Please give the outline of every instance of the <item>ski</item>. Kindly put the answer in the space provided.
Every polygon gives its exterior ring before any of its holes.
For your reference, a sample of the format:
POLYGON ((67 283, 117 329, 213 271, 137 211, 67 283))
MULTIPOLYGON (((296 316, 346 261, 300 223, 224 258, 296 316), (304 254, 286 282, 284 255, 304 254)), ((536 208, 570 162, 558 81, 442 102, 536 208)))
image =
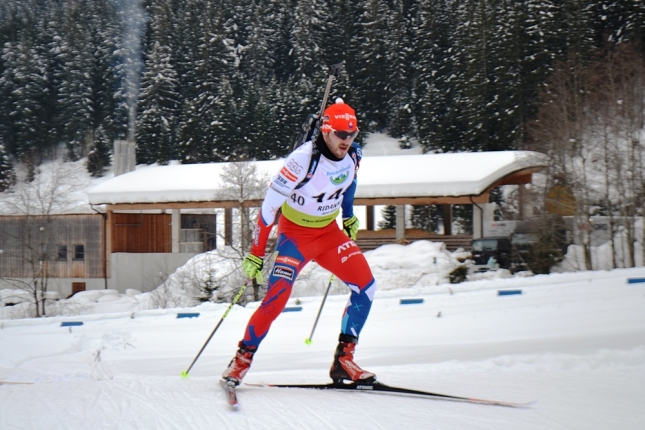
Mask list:
POLYGON ((355 382, 353 383, 338 383, 316 384, 245 384, 251 386, 256 386, 280 388, 296 388, 307 389, 330 390, 345 390, 367 392, 371 392, 418 397, 423 398, 480 404, 492 405, 517 408, 528 406, 534 402, 520 403, 494 400, 443 394, 392 386, 377 382, 355 382))
POLYGON ((236 387, 235 383, 231 381, 222 380, 220 380, 220 384, 223 388, 227 396, 228 403, 231 408, 235 410, 239 410, 240 406, 237 399, 236 387))

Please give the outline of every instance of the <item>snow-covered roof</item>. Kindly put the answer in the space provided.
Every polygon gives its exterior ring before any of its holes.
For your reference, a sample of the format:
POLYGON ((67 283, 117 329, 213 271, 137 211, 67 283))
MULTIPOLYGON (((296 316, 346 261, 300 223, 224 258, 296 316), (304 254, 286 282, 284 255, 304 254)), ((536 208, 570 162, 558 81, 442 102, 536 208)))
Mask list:
MULTIPOLYGON (((356 199, 376 199, 399 198, 476 196, 483 193, 494 184, 514 173, 546 166, 546 157, 542 154, 529 151, 501 151, 493 152, 405 155, 390 157, 364 156, 358 173, 359 183, 356 194, 356 199)), ((147 166, 105 181, 88 192, 89 202, 93 204, 155 204, 222 201, 217 192, 223 183, 221 176, 228 162, 201 164, 158 166, 147 166)), ((271 176, 283 165, 283 159, 256 162, 257 171, 271 176)))

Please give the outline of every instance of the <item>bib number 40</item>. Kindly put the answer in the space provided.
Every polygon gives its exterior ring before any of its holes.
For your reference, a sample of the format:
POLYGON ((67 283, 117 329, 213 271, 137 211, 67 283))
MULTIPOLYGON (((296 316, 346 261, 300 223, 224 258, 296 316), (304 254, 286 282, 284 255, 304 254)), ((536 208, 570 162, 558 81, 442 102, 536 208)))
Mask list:
MULTIPOLYGON (((322 203, 325 200, 338 200, 344 193, 342 188, 340 188, 331 194, 326 198, 326 192, 316 196, 312 196, 318 203, 322 203)), ((305 198, 303 196, 299 196, 294 192, 290 197, 292 202, 301 206, 304 206, 305 202, 305 198)))

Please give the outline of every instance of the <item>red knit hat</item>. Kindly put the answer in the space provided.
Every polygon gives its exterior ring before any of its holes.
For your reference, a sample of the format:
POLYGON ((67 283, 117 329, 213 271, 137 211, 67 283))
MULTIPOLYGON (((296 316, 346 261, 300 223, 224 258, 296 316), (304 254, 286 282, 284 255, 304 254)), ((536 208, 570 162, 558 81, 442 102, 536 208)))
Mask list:
POLYGON ((323 121, 322 132, 329 132, 333 130, 342 131, 357 131, 357 120, 354 109, 352 109, 349 105, 345 104, 341 98, 337 98, 334 104, 331 105, 325 110, 322 119, 323 121))

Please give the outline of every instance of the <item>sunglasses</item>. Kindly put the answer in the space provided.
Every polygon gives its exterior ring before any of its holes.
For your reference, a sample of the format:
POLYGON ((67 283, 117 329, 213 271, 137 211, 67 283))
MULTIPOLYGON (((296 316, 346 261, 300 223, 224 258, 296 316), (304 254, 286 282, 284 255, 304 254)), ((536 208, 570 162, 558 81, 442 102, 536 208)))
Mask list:
POLYGON ((356 137, 358 133, 358 130, 351 132, 334 130, 333 133, 339 138, 343 140, 350 138, 352 138, 352 139, 356 137))

